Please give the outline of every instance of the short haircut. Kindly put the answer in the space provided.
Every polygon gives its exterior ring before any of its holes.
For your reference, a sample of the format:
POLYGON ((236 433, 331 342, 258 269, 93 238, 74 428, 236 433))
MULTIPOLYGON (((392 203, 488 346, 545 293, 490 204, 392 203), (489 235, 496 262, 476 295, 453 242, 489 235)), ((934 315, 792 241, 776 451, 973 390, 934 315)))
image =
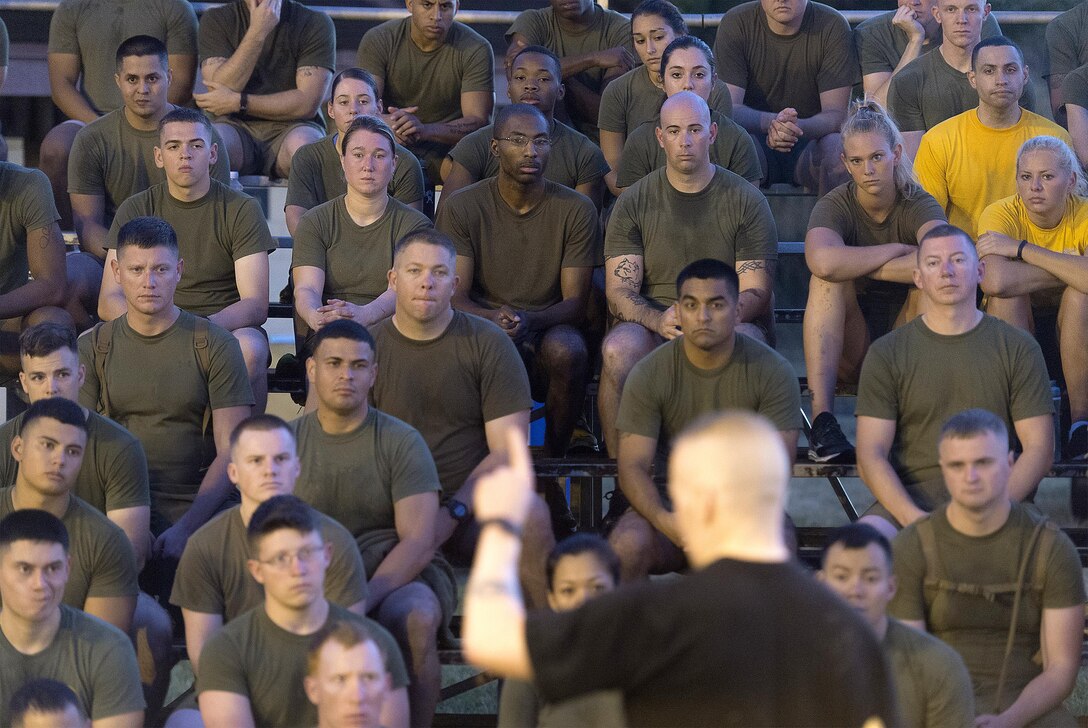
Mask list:
POLYGON ((716 71, 716 61, 712 50, 706 43, 696 36, 688 35, 684 35, 676 38, 668 44, 661 57, 660 74, 664 77, 667 66, 672 54, 677 51, 683 49, 694 48, 702 51, 707 60, 708 66, 713 75, 716 71))
POLYGON ((977 252, 975 249, 975 243, 971 236, 966 231, 961 228, 951 224, 940 224, 926 232, 920 240, 918 244, 918 258, 921 259, 921 251, 927 241, 937 238, 952 237, 959 237, 967 242, 967 246, 977 258, 977 252))
POLYGON ((317 672, 320 653, 326 643, 335 642, 347 649, 369 642, 373 642, 382 659, 383 665, 387 659, 387 655, 368 627, 364 624, 355 620, 335 619, 330 621, 311 637, 307 653, 307 675, 312 676, 317 672))
POLYGON ((734 268, 720 260, 709 258, 704 258, 695 261, 684 267, 677 276, 676 287, 678 296, 683 285, 688 279, 711 280, 720 280, 725 282, 728 294, 734 302, 739 299, 739 278, 734 268))
POLYGON ((23 331, 19 338, 20 357, 45 357, 61 349, 67 349, 78 354, 77 336, 74 328, 68 325, 52 322, 44 322, 30 327, 23 331))
POLYGON ((1019 45, 1009 38, 1003 35, 999 35, 983 39, 977 44, 972 51, 971 58, 971 71, 975 70, 979 53, 983 48, 992 47, 1012 47, 1016 52, 1019 58, 1021 65, 1024 65, 1024 55, 1019 45))
POLYGON ((136 35, 125 40, 118 47, 116 53, 116 67, 119 74, 124 59, 130 57, 157 56, 163 68, 168 70, 168 50, 165 44, 157 38, 147 35, 136 35))
POLYGON ((247 432, 267 432, 279 430, 286 431, 291 437, 292 441, 295 441, 295 436, 288 423, 278 416, 267 414, 261 414, 248 417, 238 424, 231 433, 229 443, 232 450, 242 435, 247 432))
POLYGON ((87 421, 82 409, 78 403, 61 397, 49 397, 37 401, 30 405, 23 416, 22 427, 22 433, 26 432, 32 423, 40 419, 49 418, 70 426, 80 429, 86 435, 88 431, 87 421))
POLYGON ((355 80, 360 81, 369 86, 376 102, 380 95, 378 90, 376 81, 372 75, 364 69, 356 67, 350 67, 340 72, 333 78, 330 89, 330 101, 334 100, 336 96, 336 90, 340 83, 345 80, 355 80))
POLYGON ((13 728, 22 728, 26 714, 31 712, 46 713, 62 713, 70 706, 74 706, 81 719, 87 721, 87 716, 75 692, 64 683, 48 678, 35 678, 26 682, 14 692, 8 705, 8 718, 13 728))
POLYGON ((505 134, 505 127, 513 118, 522 117, 528 117, 543 122, 547 130, 547 120, 543 113, 536 107, 528 104, 516 103, 499 108, 495 115, 492 135, 494 139, 498 139, 505 134))
POLYGON ((69 549, 69 536, 66 528, 61 520, 47 511, 36 509, 21 509, 12 512, 0 520, 0 552, 6 551, 11 544, 17 541, 28 541, 60 544, 66 554, 69 549))
POLYGON ((403 251, 410 245, 417 243, 439 247, 446 251, 450 259, 455 261, 457 254, 456 248, 448 236, 434 228, 424 228, 407 233, 399 239, 394 248, 393 256, 394 264, 403 251))
POLYGON ((279 495, 271 498, 260 505, 254 513, 247 529, 247 538, 251 556, 255 558, 260 544, 264 537, 279 530, 290 529, 302 534, 314 533, 319 531, 313 509, 303 501, 294 495, 279 495))
POLYGON ((355 133, 363 131, 373 133, 381 136, 389 142, 389 149, 392 154, 396 154, 396 143, 394 134, 387 124, 378 117, 366 115, 360 115, 353 119, 350 125, 344 133, 340 142, 341 150, 341 156, 346 156, 350 139, 355 133))
POLYGON ((377 352, 376 342, 366 327, 356 321, 345 319, 338 319, 324 326, 314 335, 309 344, 311 352, 315 355, 323 341, 334 339, 345 339, 369 345, 373 353, 377 352))
POLYGON ((124 224, 118 232, 116 248, 116 253, 119 258, 122 250, 130 246, 145 250, 163 246, 173 252, 176 257, 180 255, 176 232, 170 224, 161 218, 149 216, 142 216, 133 219, 124 224))
POLYGON ((549 554, 546 563, 546 578, 549 591, 553 590, 554 584, 554 574, 559 561, 568 556, 574 556, 591 552, 608 571, 613 579, 614 583, 618 585, 620 576, 620 562, 617 555, 609 543, 597 534, 589 533, 577 533, 556 544, 549 554))
POLYGON ((1006 423, 995 414, 987 410, 979 408, 973 408, 958 413, 949 418, 941 427, 938 438, 938 444, 947 439, 968 439, 988 433, 996 435, 998 439, 1007 442, 1009 435, 1006 423))
POLYGON ((204 113, 200 110, 183 107, 177 107, 170 111, 159 121, 158 130, 160 137, 166 125, 172 123, 193 123, 202 126, 210 141, 213 135, 213 130, 212 123, 204 113))
POLYGON ((889 574, 892 574, 892 548, 887 538, 874 527, 866 523, 854 522, 838 528, 830 533, 821 558, 821 566, 826 567, 826 560, 831 547, 837 544, 848 550, 864 549, 870 544, 876 543, 885 555, 889 574))
POLYGON ((665 0, 645 0, 636 6, 631 16, 632 23, 639 16, 654 16, 662 18, 677 36, 688 35, 688 28, 682 15, 674 4, 665 0))
POLYGON ((511 68, 514 67, 519 57, 525 54, 533 54, 545 56, 549 58, 553 64, 555 73, 560 83, 562 82, 562 78, 561 61, 558 55, 551 50, 541 45, 530 45, 524 47, 515 54, 511 62, 511 68))

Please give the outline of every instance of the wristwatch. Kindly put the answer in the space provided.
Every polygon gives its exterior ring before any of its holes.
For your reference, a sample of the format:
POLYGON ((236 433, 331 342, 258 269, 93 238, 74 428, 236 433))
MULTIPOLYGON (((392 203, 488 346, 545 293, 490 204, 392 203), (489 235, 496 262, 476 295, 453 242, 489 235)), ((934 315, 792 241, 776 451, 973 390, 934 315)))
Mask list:
POLYGON ((445 507, 457 523, 463 523, 469 519, 469 510, 466 504, 456 499, 451 498, 447 503, 445 507))

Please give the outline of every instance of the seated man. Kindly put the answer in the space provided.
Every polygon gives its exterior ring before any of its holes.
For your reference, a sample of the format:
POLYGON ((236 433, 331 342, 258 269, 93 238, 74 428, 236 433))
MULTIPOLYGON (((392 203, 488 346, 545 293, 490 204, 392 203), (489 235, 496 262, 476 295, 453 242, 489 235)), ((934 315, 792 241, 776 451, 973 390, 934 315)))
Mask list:
MULTIPOLYGON (((323 584, 330 559, 330 545, 324 541, 314 510, 292 496, 275 496, 256 508, 247 529, 249 571, 264 591, 263 603, 244 613, 213 634, 202 651, 197 686, 201 717, 208 728, 242 726, 303 726, 316 724, 316 709, 307 699, 302 683, 307 670, 307 647, 314 635, 328 625, 342 620, 365 624, 379 642, 385 655, 385 669, 391 674, 392 698, 409 683, 401 654, 392 636, 375 622, 325 600, 323 584)), ((386 700, 383 706, 382 725, 397 728, 408 726, 407 717, 390 709, 404 701, 386 700)))
POLYGON ((860 476, 878 500, 864 518, 888 537, 949 499, 935 448, 938 430, 950 414, 976 406, 997 413, 1015 433, 1022 447, 1009 478, 1009 495, 1019 501, 1029 496, 1050 467, 1055 447, 1049 383, 1041 350, 1031 336, 976 309, 976 292, 982 271, 972 239, 959 228, 943 224, 929 231, 919 242, 914 283, 921 290, 925 314, 872 343, 862 367, 857 398, 857 460, 860 476))
MULTIPOLYGON (((866 98, 876 101, 884 108, 888 108, 888 93, 891 80, 915 59, 940 47, 943 41, 942 23, 938 21, 935 12, 938 8, 939 0, 899 0, 897 9, 880 13, 865 20, 854 28, 854 41, 861 68, 863 88, 866 98)), ((981 36, 985 38, 1002 34, 996 18, 992 13, 987 13, 982 22, 981 36)))
POLYGON ((729 9, 718 28, 713 47, 721 78, 727 83, 732 99, 734 120, 752 134, 761 152, 765 185, 780 183, 795 184, 823 194, 844 180, 845 172, 840 164, 841 146, 838 132, 845 118, 852 85, 858 81, 858 68, 847 21, 833 8, 810 0, 782 3, 771 0, 753 0, 729 9))
POLYGON ((137 35, 149 35, 166 44, 170 74, 168 96, 170 103, 182 105, 190 104, 196 75, 197 19, 191 4, 182 0, 150 0, 134 8, 128 0, 63 0, 56 7, 50 21, 47 61, 52 99, 67 119, 49 131, 42 143, 39 163, 51 182, 65 230, 70 228, 67 190, 69 155, 75 137, 82 127, 124 103, 115 82, 115 51, 123 41, 137 35))
POLYGON ((23 509, 41 509, 62 520, 71 540, 69 572, 64 591, 64 603, 99 618, 126 633, 131 631, 138 590, 136 559, 124 532, 91 506, 72 493, 82 462, 87 439, 86 419, 78 403, 57 397, 39 400, 25 412, 21 434, 12 440, 11 451, 19 465, 14 485, 0 489, 0 517, 23 509))
POLYGON ((0 520, 0 694, 0 725, 14 724, 8 712, 15 692, 29 680, 47 677, 60 680, 76 692, 81 711, 97 723, 122 728, 137 728, 144 725, 144 704, 135 652, 127 634, 91 615, 61 603, 69 576, 69 537, 59 518, 37 508, 15 511, 0 520))
MULTIPOLYGON (((86 372, 79 403, 117 421, 140 440, 148 460, 151 495, 152 532, 156 537, 154 554, 173 561, 180 557, 187 538, 220 508, 232 487, 226 475, 230 431, 250 413, 253 401, 242 356, 236 340, 225 330, 178 308, 172 299, 182 271, 176 235, 169 224, 155 218, 136 218, 120 228, 110 271, 126 297, 127 311, 116 319, 99 325, 92 333, 79 339, 80 360, 86 372), (156 377, 134 376, 133 372, 156 372, 156 377), (210 408, 210 424, 205 418, 210 408)), ((152 573, 163 579, 152 591, 165 598, 173 577, 160 562, 152 573)))
POLYGON ((740 279, 740 332, 773 344, 772 286, 777 255, 777 232, 767 201, 757 188, 738 176, 711 163, 708 153, 716 132, 706 101, 684 90, 667 99, 662 105, 659 138, 666 152, 666 166, 651 173, 627 189, 615 205, 605 239, 605 290, 610 310, 618 321, 603 341, 599 407, 603 432, 611 455, 617 456, 615 421, 625 380, 634 364, 666 340, 680 336, 674 285, 679 271, 693 260, 711 257, 735 266, 740 279))
POLYGON ((90 720, 81 705, 78 697, 72 689, 63 683, 49 678, 35 678, 26 682, 12 695, 8 708, 8 715, 12 728, 33 728, 37 726, 64 726, 64 728, 92 728, 90 720))
MULTIPOLYGON (((245 567, 249 555, 246 538, 246 530, 257 508, 272 497, 292 494, 299 469, 294 437, 286 423, 273 415, 256 415, 241 422, 231 435, 231 461, 228 465, 228 475, 239 490, 241 503, 220 513, 197 531, 189 540, 179 564, 170 599, 183 613, 187 653, 195 672, 199 674, 199 659, 207 640, 221 626, 262 603, 263 590, 245 567)), ((364 614, 367 595, 366 575, 353 538, 336 520, 317 513, 315 517, 323 539, 331 547, 331 557, 324 589, 327 600, 358 614, 364 614)))
POLYGON ((458 247, 455 308, 488 319, 500 327, 516 344, 537 392, 535 399, 545 401, 545 452, 554 458, 565 454, 580 413, 590 372, 590 356, 583 331, 593 268, 600 264, 599 227, 596 209, 586 197, 544 178, 552 157, 548 121, 540 111, 523 103, 500 108, 492 131, 491 154, 498 162, 498 175, 472 185, 444 199, 436 225, 458 247))
POLYGON ((902 725, 926 728, 975 725, 975 706, 971 679, 961 658, 951 647, 922 630, 914 629, 887 615, 887 608, 897 589, 897 580, 892 571, 892 550, 888 540, 869 524, 853 523, 833 531, 824 550, 819 577, 821 581, 846 601, 870 626, 880 641, 889 666, 900 709, 902 725))
POLYGON ((977 725, 1071 725, 1076 722, 1061 703, 1073 690, 1079 666, 1084 622, 1085 590, 1077 552, 1067 536, 1031 508, 1016 502, 1011 486, 1015 468, 1004 421, 990 411, 974 409, 956 414, 941 427, 938 444, 940 466, 951 497, 949 502, 905 529, 894 541, 894 570, 899 584, 889 612, 909 626, 929 631, 959 652, 973 680, 977 725))
POLYGON ((405 0, 410 17, 386 22, 366 32, 359 43, 357 65, 371 73, 377 84, 376 92, 387 106, 383 118, 396 133, 397 141, 410 149, 422 162, 429 186, 439 184, 445 154, 465 135, 487 124, 494 106, 494 57, 491 44, 472 28, 454 20, 460 0, 405 0))
MULTIPOLYGON (((121 93, 123 105, 90 123, 76 134, 68 167, 68 194, 71 199, 74 229, 79 236, 81 249, 101 262, 105 260, 107 235, 116 210, 128 198, 166 180, 165 171, 155 163, 155 149, 159 141, 159 121, 178 106, 169 101, 168 92, 171 75, 166 44, 152 36, 140 35, 126 40, 117 48, 115 82, 121 93)), ((225 148, 218 134, 213 132, 211 142, 220 150, 211 172, 216 179, 225 184, 230 184, 230 171, 225 148)))
POLYGON ((805 240, 805 258, 811 274, 803 327, 803 342, 813 418, 808 451, 809 459, 818 462, 845 461, 854 455, 854 447, 844 435, 834 415, 835 388, 838 381, 855 382, 870 341, 917 315, 920 295, 913 285, 918 240, 933 227, 946 222, 942 208, 909 174, 909 161, 903 159, 903 140, 894 123, 875 102, 858 103, 842 128, 843 158, 851 180, 817 201, 811 213, 805 240))
MULTIPOLYGON (((940 0, 932 6, 932 17, 940 24, 942 40, 936 53, 926 53, 903 68, 889 84, 887 94, 888 107, 903 134, 908 158, 912 159, 917 151, 919 141, 925 132, 945 120, 974 108, 977 104, 977 94, 970 79, 974 49, 983 37, 1000 37, 1000 31, 985 34, 985 24, 991 20, 990 5, 982 0, 940 0)), ((1024 108, 1034 110, 1034 97, 1030 83, 1025 83, 1015 97, 1024 108)))
MULTIPOLYGON (((681 36, 668 45, 661 57, 661 71, 666 98, 684 90, 693 92, 710 105, 713 90, 717 82, 713 53, 703 41, 693 36, 681 36)), ((709 154, 712 163, 729 170, 755 184, 759 184, 762 174, 757 149, 750 135, 727 116, 711 108, 711 122, 718 128, 709 154)), ((666 155, 658 134, 662 134, 659 117, 641 124, 632 131, 625 144, 616 177, 616 185, 621 190, 666 164, 666 155)))
POLYGON ((597 125, 601 95, 611 81, 634 67, 636 60, 633 50, 630 21, 618 12, 601 7, 593 0, 550 0, 549 7, 523 10, 505 34, 508 45, 505 64, 510 67, 513 59, 523 47, 534 45, 544 46, 560 57, 562 78, 566 91, 564 105, 572 126, 596 143, 600 140, 597 125))
POLYGON ((315 411, 293 421, 292 428, 298 437, 302 469, 298 493, 319 511, 339 516, 357 543, 370 578, 366 609, 395 636, 408 663, 411 682, 408 690, 412 725, 431 725, 442 686, 437 647, 438 634, 449 635, 449 621, 457 606, 457 590, 452 571, 445 559, 435 552, 435 537, 441 487, 428 447, 418 432, 404 423, 368 405, 367 400, 378 372, 374 340, 364 327, 353 321, 336 321, 321 329, 313 339, 313 355, 307 360, 307 376, 318 405, 315 411))
MULTIPOLYGON (((512 340, 497 325, 479 317, 452 309, 451 302, 457 281, 455 273, 456 249, 447 237, 434 230, 421 230, 406 235, 396 246, 389 284, 396 294, 395 314, 372 327, 378 370, 392 374, 378 377, 371 394, 374 406, 416 428, 430 449, 442 488, 442 504, 436 520, 434 547, 445 547, 446 554, 466 564, 472 556, 479 530, 470 506, 478 477, 506 457, 506 433, 511 429, 527 432, 531 402, 529 381, 512 340)), ((545 560, 554 543, 548 508, 538 497, 532 502, 532 518, 522 563, 522 579, 533 603, 542 606, 546 603, 545 560)))
POLYGON ((914 163, 914 170, 923 188, 932 195, 944 209, 949 222, 975 237, 978 219, 986 206, 1015 192, 1015 179, 1008 173, 1014 168, 1016 156, 1022 143, 1038 135, 1055 135, 1068 143, 1070 138, 1066 131, 1051 121, 1019 106, 1020 92, 1029 79, 1021 50, 1014 42, 1002 36, 982 40, 974 46, 968 78, 978 95, 978 106, 939 123, 922 137, 914 163))
MULTIPOLYGON (((125 533, 135 554, 138 568, 142 568, 149 548, 150 501, 147 461, 139 440, 118 424, 90 409, 82 408, 87 430, 87 441, 84 447, 83 464, 77 470, 73 494, 104 515, 125 533)), ((28 328, 19 339, 22 368, 19 379, 31 403, 57 396, 78 403, 80 389, 85 379, 85 366, 80 363, 75 332, 68 326, 47 323, 28 328)), ((11 451, 11 443, 23 430, 26 413, 21 413, 0 426, 0 484, 15 484, 18 463, 11 451)))
MULTIPOLYGON (((604 186, 603 179, 609 168, 600 149, 589 138, 554 118, 555 106, 565 97, 560 58, 543 46, 526 46, 514 55, 507 72, 508 92, 511 103, 533 105, 543 114, 548 124, 548 136, 552 141, 549 163, 544 173, 545 178, 585 195, 600 209, 604 186)), ((490 151, 495 126, 487 125, 465 136, 447 155, 450 162, 448 173, 443 178, 443 200, 458 190, 483 179, 496 176, 499 172, 498 158, 490 151)))
POLYGON ((762 343, 737 332, 740 293, 737 272, 721 261, 703 258, 688 265, 677 275, 677 310, 682 335, 661 346, 635 365, 626 381, 616 424, 618 435, 618 466, 620 494, 614 493, 609 518, 619 516, 608 538, 620 559, 624 581, 644 579, 650 574, 681 570, 687 564, 672 505, 654 482, 653 471, 658 452, 700 415, 728 408, 754 411, 769 419, 780 432, 788 454, 795 454, 801 421, 801 400, 797 377, 787 359, 762 343), (631 503, 628 511, 616 506, 617 494, 631 503))
MULTIPOLYGON (((289 235, 294 236, 300 220, 305 212, 345 193, 347 188, 342 163, 342 148, 340 141, 354 120, 360 116, 379 116, 383 107, 375 79, 361 68, 348 68, 337 74, 332 81, 326 112, 335 126, 335 131, 322 139, 300 148, 293 159, 284 210, 289 235)), ((418 211, 422 210, 422 203, 425 191, 422 169, 416 157, 404 147, 397 143, 395 150, 397 163, 387 190, 391 197, 418 211)))
POLYGON ((335 66, 335 30, 330 17, 293 0, 234 0, 205 11, 200 20, 199 41, 201 72, 207 91, 193 95, 198 107, 213 115, 228 150, 232 169, 241 174, 288 178, 293 154, 303 145, 317 140, 325 133, 319 110, 335 66))
POLYGON ((534 680, 544 699, 555 702, 605 688, 622 692, 629 725, 670 726, 717 725, 897 725, 894 695, 877 641, 863 621, 792 560, 783 536, 783 514, 791 466, 779 432, 764 418, 746 411, 706 415, 687 428, 672 452, 668 481, 678 527, 693 568, 691 575, 607 593, 570 612, 526 614, 514 575, 534 479, 531 459, 522 434, 510 432, 511 464, 482 477, 475 505, 484 528, 475 565, 465 590, 464 651, 471 663, 508 678, 534 680), (723 629, 723 624, 743 625, 737 629, 723 629))
POLYGON ((329 624, 312 639, 307 658, 307 672, 303 682, 307 697, 317 709, 317 728, 381 728, 380 709, 390 688, 390 677, 385 667, 385 658, 377 641, 366 627, 353 621, 342 621, 329 624))
POLYGON ((1081 176, 1080 168, 1069 146, 1056 137, 1038 136, 1025 142, 1018 153, 1015 173, 1017 193, 987 206, 979 221, 978 252, 986 266, 981 287, 989 297, 986 312, 1033 333, 1054 323, 1069 402, 1071 428, 1062 445, 1064 459, 1088 458, 1088 361, 1083 354, 1088 348, 1088 261, 1084 257, 1088 244, 1088 200, 1083 196, 1088 189, 1081 176))
POLYGON ((1046 37, 1047 62, 1044 67, 1048 70, 1043 77, 1047 80, 1051 107, 1054 117, 1060 121, 1063 113, 1063 107, 1069 99, 1063 93, 1065 77, 1088 62, 1088 3, 1080 2, 1073 7, 1057 16, 1047 24, 1046 37))
POLYGON ((1088 159, 1088 64, 1077 68, 1064 76, 1063 84, 1061 88, 1063 109, 1073 148, 1082 167, 1088 159))
POLYGON ((185 262, 184 276, 175 293, 175 303, 189 313, 201 316, 232 333, 242 349, 257 412, 264 412, 267 396, 267 368, 270 357, 268 338, 261 326, 267 320, 269 273, 268 253, 277 248, 258 201, 211 177, 211 165, 215 163, 218 147, 211 141, 212 125, 200 111, 178 108, 161 118, 155 164, 165 170, 166 180, 126 200, 117 211, 106 242, 109 252, 101 286, 99 314, 103 320, 113 320, 127 311, 126 296, 112 269, 119 229, 135 217, 150 216, 163 219, 179 232, 179 255, 185 262))

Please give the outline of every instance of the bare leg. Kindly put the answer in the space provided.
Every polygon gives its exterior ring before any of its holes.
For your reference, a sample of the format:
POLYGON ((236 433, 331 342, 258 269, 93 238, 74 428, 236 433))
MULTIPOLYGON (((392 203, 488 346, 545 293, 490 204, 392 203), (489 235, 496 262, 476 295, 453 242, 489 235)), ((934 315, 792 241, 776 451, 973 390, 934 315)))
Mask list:
POLYGON ((547 375, 548 387, 545 405, 546 420, 544 450, 550 457, 560 457, 564 455, 581 412, 589 373, 589 355, 585 340, 581 333, 572 326, 560 325, 549 329, 542 338, 538 355, 547 375))
POLYGON ((222 139, 229 157, 230 167, 231 171, 238 171, 242 169, 245 161, 241 139, 236 128, 228 124, 219 123, 214 125, 215 129, 219 134, 222 139))
POLYGON ((619 409, 623 386, 633 366, 661 343, 660 337, 639 324, 625 322, 617 325, 607 334, 602 344, 602 370, 598 394, 598 403, 602 429, 610 455, 616 458, 618 443, 615 424, 619 409))
POLYGON ((66 231, 72 229, 72 215, 68 191, 68 160, 77 133, 86 125, 82 121, 68 120, 56 126, 48 132, 41 143, 39 161, 39 167, 49 179, 52 187, 56 206, 60 216, 59 226, 66 231))
POLYGON ((1031 309, 1030 296, 1026 295, 1006 298, 991 296, 987 300, 986 309, 987 313, 1021 329, 1034 333, 1034 324, 1031 309))
POLYGON ((528 517, 523 529, 523 547, 519 565, 519 575, 529 608, 545 608, 547 604, 547 585, 545 569, 547 557, 556 544, 552 529, 550 511, 544 500, 536 495, 532 501, 528 517))
POLYGON ((624 583, 646 579, 651 573, 665 573, 682 569, 686 564, 686 560, 681 550, 632 508, 622 515, 609 536, 609 542, 619 557, 621 566, 621 581, 624 583))
POLYGON ((267 368, 269 353, 269 345, 266 337, 255 328, 249 327, 232 332, 239 343, 245 362, 255 402, 253 414, 263 414, 267 404, 267 368))
POLYGON ((441 694, 441 670, 437 649, 437 631, 442 619, 441 608, 435 595, 425 584, 412 582, 390 593, 378 608, 377 620, 393 634, 405 656, 411 681, 408 690, 412 726, 430 726, 441 694))
POLYGON ((81 332, 91 327, 97 319, 97 306, 104 265, 90 254, 81 251, 68 254, 66 258, 68 289, 68 298, 66 309, 73 319, 77 331, 81 332))
POLYGON ((314 127, 307 125, 299 125, 288 131, 278 151, 274 169, 277 177, 281 179, 288 179, 291 167, 291 160, 298 149, 307 144, 321 139, 322 133, 314 127))
POLYGON ((170 672, 173 666, 171 646, 172 630, 170 619, 165 610, 147 594, 141 591, 138 597, 133 619, 133 631, 147 706, 147 716, 152 717, 162 708, 170 682, 170 672))
POLYGON ((803 323, 803 338, 808 387, 811 393, 813 417, 825 412, 833 412, 835 387, 838 381, 854 381, 868 346, 868 331, 857 300, 853 281, 834 283, 812 276, 809 285, 809 295, 803 323))

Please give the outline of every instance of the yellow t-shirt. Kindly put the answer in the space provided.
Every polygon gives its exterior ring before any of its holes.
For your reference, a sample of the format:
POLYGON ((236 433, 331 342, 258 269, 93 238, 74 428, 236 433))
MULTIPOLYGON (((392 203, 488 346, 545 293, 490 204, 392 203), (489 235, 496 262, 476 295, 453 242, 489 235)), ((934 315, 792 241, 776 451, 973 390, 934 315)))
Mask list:
POLYGON ((1054 252, 1075 255, 1083 255, 1088 247, 1088 199, 1073 195, 1068 196, 1062 219, 1054 228, 1044 229, 1031 222, 1021 197, 1016 194, 988 205, 979 218, 978 229, 980 233, 992 231, 1001 233, 1015 239, 1021 239, 1054 252))
POLYGON ((1023 109, 1017 125, 1004 129, 992 129, 983 125, 977 117, 977 109, 972 109, 942 122, 928 131, 922 138, 914 164, 914 168, 919 181, 944 209, 950 223, 960 227, 976 238, 976 224, 983 211, 990 203, 1015 193, 1015 162, 1020 146, 1029 139, 1041 135, 1056 136, 1072 146, 1071 137, 1063 128, 1041 116, 1023 109))

